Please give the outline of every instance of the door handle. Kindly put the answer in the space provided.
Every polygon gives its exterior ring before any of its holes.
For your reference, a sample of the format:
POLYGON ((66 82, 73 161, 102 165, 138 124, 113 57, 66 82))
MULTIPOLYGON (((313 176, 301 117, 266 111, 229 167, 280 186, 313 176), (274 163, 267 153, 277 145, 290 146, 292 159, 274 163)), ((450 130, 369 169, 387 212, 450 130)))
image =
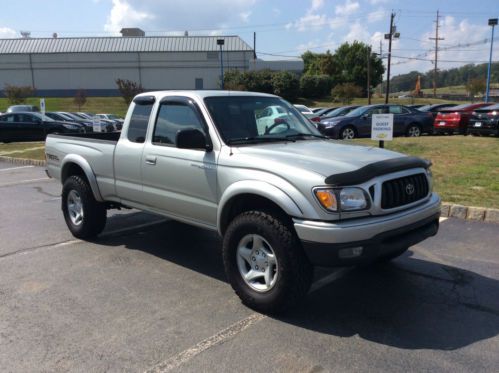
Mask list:
POLYGON ((153 156, 146 156, 145 163, 149 165, 155 165, 157 160, 157 157, 153 156))

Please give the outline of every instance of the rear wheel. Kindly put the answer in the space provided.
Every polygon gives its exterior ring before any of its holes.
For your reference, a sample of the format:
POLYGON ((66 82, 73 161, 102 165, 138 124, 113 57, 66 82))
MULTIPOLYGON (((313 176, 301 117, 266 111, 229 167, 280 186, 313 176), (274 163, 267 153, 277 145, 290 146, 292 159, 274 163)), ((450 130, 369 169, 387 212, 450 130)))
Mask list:
POLYGON ((266 313, 275 313, 283 311, 291 307, 304 297, 308 291, 312 280, 313 268, 305 255, 298 239, 292 229, 285 220, 273 214, 259 211, 250 211, 241 214, 235 218, 229 226, 224 236, 223 247, 223 256, 225 269, 229 282, 244 304, 258 311, 266 313))
POLYGON ((410 124, 407 129, 406 132, 406 136, 409 137, 417 137, 421 136, 421 128, 419 125, 415 124, 410 124))
POLYGON ((351 126, 347 126, 341 130, 339 136, 341 139, 348 140, 353 139, 356 137, 356 133, 355 129, 351 126))
POLYGON ((104 204, 95 200, 90 186, 86 180, 80 176, 75 175, 68 178, 64 184, 62 194, 62 208, 64 217, 67 225, 72 234, 77 238, 86 239, 93 238, 102 232, 106 224, 106 220, 107 210, 104 204))

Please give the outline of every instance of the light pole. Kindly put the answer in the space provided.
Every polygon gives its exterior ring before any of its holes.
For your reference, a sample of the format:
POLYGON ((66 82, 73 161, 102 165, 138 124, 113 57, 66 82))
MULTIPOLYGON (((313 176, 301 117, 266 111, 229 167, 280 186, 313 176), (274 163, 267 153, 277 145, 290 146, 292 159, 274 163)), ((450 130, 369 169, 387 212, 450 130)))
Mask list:
POLYGON ((488 68, 487 73, 486 89, 486 93, 485 102, 489 102, 490 79, 491 68, 492 56, 493 47, 494 35, 494 28, 498 23, 498 18, 488 19, 488 25, 492 27, 492 32, 490 48, 490 52, 488 68))
POLYGON ((223 64, 223 50, 222 50, 224 43, 224 39, 217 39, 217 45, 219 45, 220 49, 220 58, 221 76, 220 78, 221 82, 221 88, 223 91, 224 87, 223 64))
POLYGON ((390 32, 384 35, 384 39, 390 40, 389 41, 388 57, 387 68, 387 82, 386 89, 385 104, 388 104, 389 95, 390 81, 391 54, 392 40, 400 37, 400 33, 396 31, 396 27, 393 23, 395 15, 395 13, 391 13, 390 24, 390 32))

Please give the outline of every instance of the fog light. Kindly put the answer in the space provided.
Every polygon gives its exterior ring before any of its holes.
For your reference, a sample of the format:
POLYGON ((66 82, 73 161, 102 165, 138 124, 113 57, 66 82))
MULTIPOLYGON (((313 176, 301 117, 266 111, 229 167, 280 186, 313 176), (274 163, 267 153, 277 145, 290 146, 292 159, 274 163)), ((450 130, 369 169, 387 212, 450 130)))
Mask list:
POLYGON ((340 258, 352 258, 357 257, 361 255, 363 250, 363 247, 354 247, 352 248, 348 248, 339 250, 339 254, 338 254, 340 258))

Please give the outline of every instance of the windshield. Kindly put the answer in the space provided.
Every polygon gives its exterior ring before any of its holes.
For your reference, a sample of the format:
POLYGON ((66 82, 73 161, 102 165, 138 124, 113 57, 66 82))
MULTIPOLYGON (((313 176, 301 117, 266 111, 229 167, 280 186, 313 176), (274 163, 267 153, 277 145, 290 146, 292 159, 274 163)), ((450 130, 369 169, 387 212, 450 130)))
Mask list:
POLYGON ((296 135, 322 137, 313 124, 302 116, 292 105, 277 97, 241 96, 216 96, 204 98, 204 100, 214 122, 225 143, 243 143, 271 141, 285 141, 289 139, 297 140, 296 135))
POLYGON ((355 117, 360 116, 366 112, 369 108, 370 107, 359 107, 351 111, 347 114, 344 116, 349 117, 355 117))
POLYGON ((432 105, 426 105, 422 106, 416 109, 423 112, 425 112, 429 111, 432 107, 432 105))

